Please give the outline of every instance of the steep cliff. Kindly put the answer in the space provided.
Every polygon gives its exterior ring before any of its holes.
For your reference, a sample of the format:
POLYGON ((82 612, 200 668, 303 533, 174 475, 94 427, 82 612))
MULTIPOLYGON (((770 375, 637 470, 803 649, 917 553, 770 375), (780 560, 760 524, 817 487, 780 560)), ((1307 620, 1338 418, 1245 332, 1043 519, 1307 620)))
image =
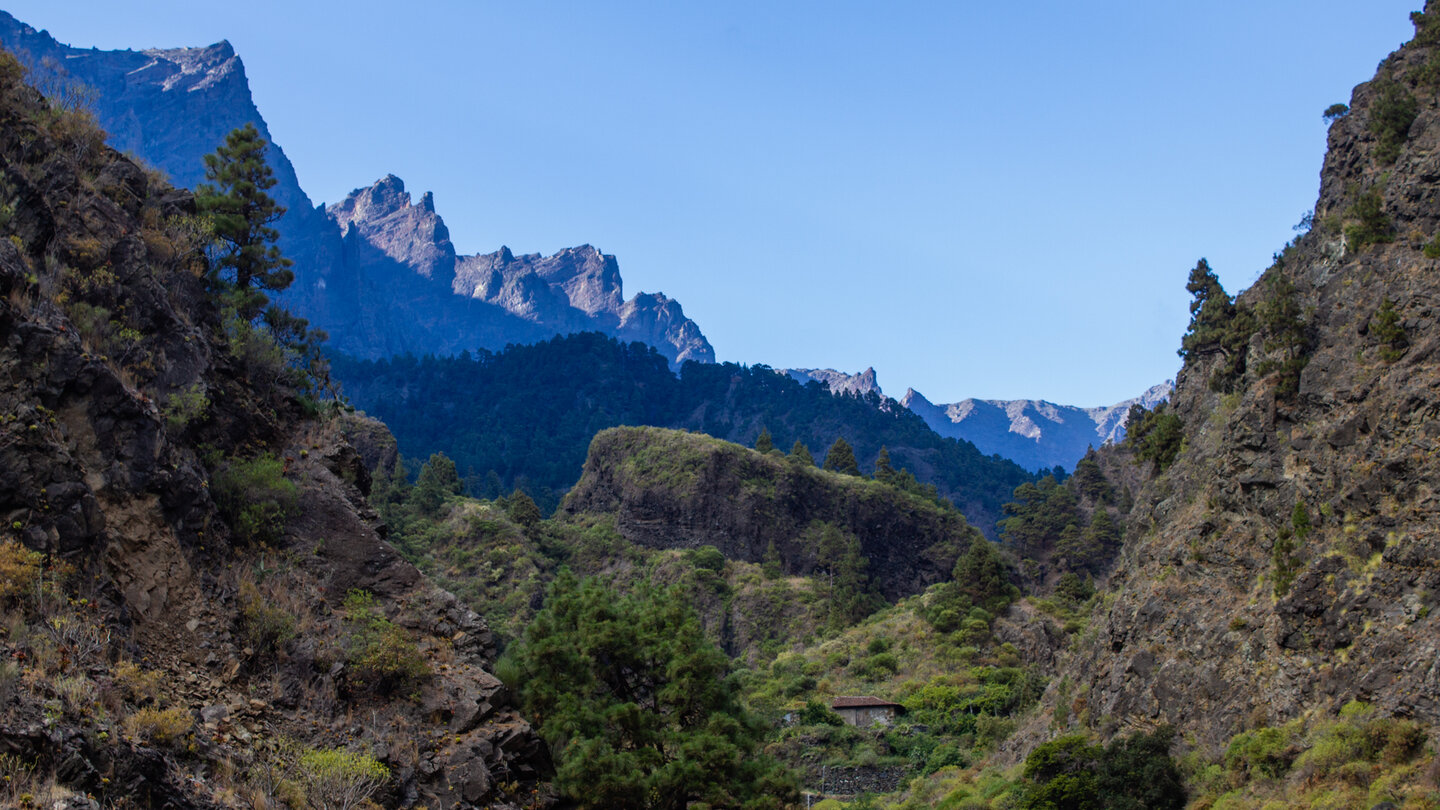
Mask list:
POLYGON ((395 555, 364 498, 369 476, 331 419, 316 417, 286 348, 226 311, 210 282, 193 198, 104 145, 104 135, 85 114, 56 109, 20 81, 20 64, 0 53, 0 493, 3 632, 0 636, 0 752, 10 758, 1 802, 79 801, 74 794, 155 807, 214 807, 242 793, 271 799, 277 791, 320 791, 318 758, 362 754, 385 774, 376 797, 389 805, 510 806, 529 799, 549 767, 544 747, 508 703, 505 687, 487 672, 495 650, 485 623, 395 555))
MULTIPOLYGON (((1194 743, 1214 747, 1239 730, 1278 723, 1311 712, 1330 712, 1353 698, 1368 701, 1385 714, 1414 718, 1433 728, 1440 720, 1440 540, 1435 482, 1440 476, 1440 378, 1434 373, 1440 344, 1434 306, 1440 291, 1440 208, 1440 11, 1417 17, 1417 37, 1382 62, 1374 79, 1355 88, 1348 106, 1334 109, 1313 229, 1278 254, 1274 265, 1234 303, 1212 289, 1184 342, 1187 357, 1168 410, 1158 418, 1121 558, 1086 639, 1063 657, 1045 704, 1061 722, 1109 729, 1175 723, 1194 743)), ((1048 713, 1011 744, 1020 753, 1044 731, 1048 713)), ((1124 451, 1101 454, 1112 465, 1126 464, 1124 451)))

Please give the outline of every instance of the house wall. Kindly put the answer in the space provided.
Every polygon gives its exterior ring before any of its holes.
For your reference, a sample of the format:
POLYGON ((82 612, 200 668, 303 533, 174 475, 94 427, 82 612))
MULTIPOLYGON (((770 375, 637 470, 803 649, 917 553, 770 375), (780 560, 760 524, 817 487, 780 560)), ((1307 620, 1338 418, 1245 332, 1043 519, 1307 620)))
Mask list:
POLYGON ((846 723, 858 727, 867 727, 877 722, 883 725, 890 725, 894 717, 894 709, 889 707, 857 707, 853 708, 841 708, 835 710, 846 723))

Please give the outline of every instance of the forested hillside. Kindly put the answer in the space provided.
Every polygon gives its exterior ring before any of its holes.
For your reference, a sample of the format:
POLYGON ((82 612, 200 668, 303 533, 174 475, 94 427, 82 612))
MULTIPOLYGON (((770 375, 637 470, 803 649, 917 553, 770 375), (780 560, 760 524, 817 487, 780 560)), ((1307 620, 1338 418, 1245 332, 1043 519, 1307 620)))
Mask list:
POLYGON ((773 445, 788 451, 799 441, 819 461, 838 438, 848 442, 862 470, 871 471, 883 446, 893 462, 956 503, 974 525, 991 535, 1013 488, 1034 477, 1008 460, 982 454, 967 442, 939 437, 917 416, 887 399, 834 395, 819 384, 803 385, 764 366, 686 363, 677 377, 658 353, 642 344, 625 344, 596 333, 584 333, 494 353, 483 351, 453 358, 399 357, 375 362, 336 357, 331 368, 352 403, 389 425, 406 455, 421 458, 440 451, 455 461, 471 493, 492 498, 520 486, 548 508, 578 479, 591 438, 602 429, 625 424, 689 429, 748 445, 768 430, 773 445))

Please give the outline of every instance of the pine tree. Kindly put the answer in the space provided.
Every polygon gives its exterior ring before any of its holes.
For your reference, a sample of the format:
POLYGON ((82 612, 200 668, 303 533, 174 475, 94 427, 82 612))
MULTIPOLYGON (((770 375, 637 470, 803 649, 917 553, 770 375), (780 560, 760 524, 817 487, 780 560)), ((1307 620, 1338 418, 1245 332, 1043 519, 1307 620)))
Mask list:
POLYGON ((814 459, 808 449, 801 441, 797 439, 790 452, 789 457, 794 462, 813 467, 815 464, 814 459))
POLYGON ((894 485, 898 476, 892 465, 888 449, 882 445, 876 458, 873 477, 877 481, 890 485, 894 485))
POLYGON ((277 183, 265 158, 267 143, 252 123, 230 133, 216 152, 205 156, 207 183, 197 187, 196 206, 211 219, 216 237, 225 247, 225 252, 215 260, 217 274, 234 285, 237 313, 251 321, 263 311, 268 300, 261 290, 282 291, 293 281, 292 262, 282 256, 275 244, 279 234, 272 226, 287 210, 265 193, 277 183))
POLYGON ((979 606, 996 615, 1019 596, 1019 591, 1010 581, 1010 574, 996 546, 976 531, 967 551, 959 557, 952 571, 952 578, 972 604, 979 606))
POLYGON ((1193 297, 1189 307, 1192 318, 1186 333, 1182 338, 1182 346, 1178 353, 1184 359, 1196 354, 1218 349, 1228 323, 1235 313, 1233 300, 1225 291, 1205 258, 1201 258, 1191 272, 1186 287, 1193 297))
POLYGON ((768 429, 762 428, 761 432, 757 438, 754 445, 754 449, 761 453, 767 453, 774 448, 773 439, 768 429))
POLYGON ((1275 355, 1259 364, 1258 372, 1263 375, 1278 372, 1277 390, 1281 395, 1290 396, 1298 392, 1300 375, 1309 358, 1307 351, 1308 340, 1302 311, 1297 300, 1295 286, 1283 272, 1273 272, 1266 279, 1269 297, 1259 308, 1259 323, 1265 335, 1262 348, 1275 355))
POLYGON ((816 557, 816 575, 821 581, 828 607, 828 627, 837 630, 850 626, 870 612, 872 601, 866 591, 867 580, 866 573, 868 562, 863 555, 858 537, 829 523, 814 522, 801 535, 801 542, 813 549, 816 557))
POLYGON ((444 502, 447 497, 461 493, 461 482, 454 462, 442 453, 436 453, 431 455, 420 471, 412 495, 416 507, 423 513, 434 514, 444 502))
POLYGON ((761 730, 740 705, 728 658, 705 637, 696 614, 677 589, 659 590, 642 585, 634 594, 618 594, 595 579, 580 581, 564 570, 552 585, 544 605, 510 655, 524 677, 520 689, 527 716, 533 718, 557 759, 555 786, 561 793, 592 808, 648 808, 678 810, 691 806, 778 808, 799 799, 793 778, 769 757, 756 751, 761 730))
POLYGON ((843 474, 859 476, 860 471, 851 446, 842 437, 837 439, 827 453, 823 467, 826 470, 843 474))

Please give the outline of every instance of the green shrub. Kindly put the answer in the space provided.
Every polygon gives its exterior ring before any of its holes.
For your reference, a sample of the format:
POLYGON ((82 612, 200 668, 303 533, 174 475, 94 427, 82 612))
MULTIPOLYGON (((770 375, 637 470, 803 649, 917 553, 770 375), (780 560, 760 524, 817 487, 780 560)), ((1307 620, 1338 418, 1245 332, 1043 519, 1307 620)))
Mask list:
POLYGON ((686 552, 686 558, 694 568, 716 572, 723 572, 726 560, 724 556, 718 549, 711 545, 705 545, 686 552))
POLYGON ((44 555, 32 550, 13 540, 0 542, 0 607, 18 603, 21 599, 30 595, 43 576, 43 567, 44 555))
POLYGON ((1183 420, 1168 409, 1168 403, 1161 403, 1151 412, 1138 405, 1132 405, 1127 420, 1127 435, 1124 443, 1134 449, 1137 459, 1154 461, 1161 472, 1177 458, 1183 443, 1183 420))
POLYGON ((843 719, 821 700, 811 698, 800 712, 798 716, 799 723, 803 725, 815 725, 840 726, 844 725, 843 719))
POLYGON ((1115 739, 1105 748, 1090 744, 1083 736, 1073 735, 1059 738, 1038 746, 1027 756, 1023 773, 1027 784, 1018 806, 1035 810, 1061 808, 1106 808, 1110 810, 1177 810, 1185 806, 1186 797, 1178 767, 1168 753, 1173 734, 1167 727, 1153 733, 1115 739))
POLYGON ((1401 323, 1400 317, 1394 306, 1394 302, 1388 298, 1383 299, 1381 305, 1371 320, 1369 328, 1379 343, 1381 359, 1388 364, 1398 361, 1409 347, 1408 337, 1401 323))
POLYGON ((173 707, 163 710, 148 708, 138 710, 125 721, 125 731, 140 740, 160 747, 171 748, 178 746, 193 727, 193 718, 183 707, 173 707))
POLYGON ((388 694, 413 685, 430 674, 429 667, 414 642, 410 640, 403 630, 385 616, 371 593, 361 590, 351 590, 344 601, 345 623, 348 631, 347 650, 348 661, 357 680, 381 693, 388 694))
POLYGON ((252 648, 257 655, 263 656, 290 641, 296 634, 296 619, 283 609, 274 605, 260 591, 255 582, 241 581, 239 588, 241 638, 246 646, 252 648))
POLYGON ((268 452, 249 460, 231 460, 212 476, 211 492, 222 515, 238 539, 244 542, 277 543, 283 534, 286 524, 298 509, 298 487, 284 477, 284 463, 268 452))
POLYGON ((1231 770, 1244 774, 1257 775, 1269 778, 1278 778, 1287 773, 1299 752, 1287 734, 1280 729, 1267 727, 1244 732, 1233 738, 1225 752, 1225 764, 1231 770))
POLYGON ((1378 92, 1370 108, 1369 128, 1378 141, 1375 151, 1375 160, 1382 165, 1392 163, 1397 159, 1401 148, 1407 140, 1409 130, 1418 114, 1418 102, 1404 86, 1392 79, 1383 79, 1378 82, 1378 92))
POLYGON ((1411 11, 1410 18, 1415 28, 1413 43, 1426 46, 1440 44, 1440 13, 1434 13, 1428 11, 1411 11))
POLYGON ((1055 594, 1065 600, 1077 604, 1085 601, 1095 594, 1094 586, 1089 580, 1083 579, 1073 572, 1065 572, 1060 578, 1055 589, 1055 594))
POLYGON ((210 404, 201 383, 196 383, 186 388, 172 394, 166 399, 163 408, 167 424, 172 430, 180 431, 196 421, 204 418, 210 404))
POLYGON ((1335 103, 1326 108, 1322 114, 1326 123, 1332 123, 1337 120, 1346 116, 1350 111, 1348 105, 1341 103, 1335 103))
POLYGON ((390 770, 372 756, 340 749, 305 749, 300 758, 298 775, 310 806, 327 810, 348 810, 366 805, 370 797, 390 779, 390 770))
POLYGON ((1344 232, 1350 251, 1358 251, 1372 244, 1387 243, 1393 241, 1393 226, 1384 212, 1381 194, 1379 188, 1372 188, 1359 196, 1356 201, 1346 212, 1346 218, 1351 222, 1344 227, 1344 232))

